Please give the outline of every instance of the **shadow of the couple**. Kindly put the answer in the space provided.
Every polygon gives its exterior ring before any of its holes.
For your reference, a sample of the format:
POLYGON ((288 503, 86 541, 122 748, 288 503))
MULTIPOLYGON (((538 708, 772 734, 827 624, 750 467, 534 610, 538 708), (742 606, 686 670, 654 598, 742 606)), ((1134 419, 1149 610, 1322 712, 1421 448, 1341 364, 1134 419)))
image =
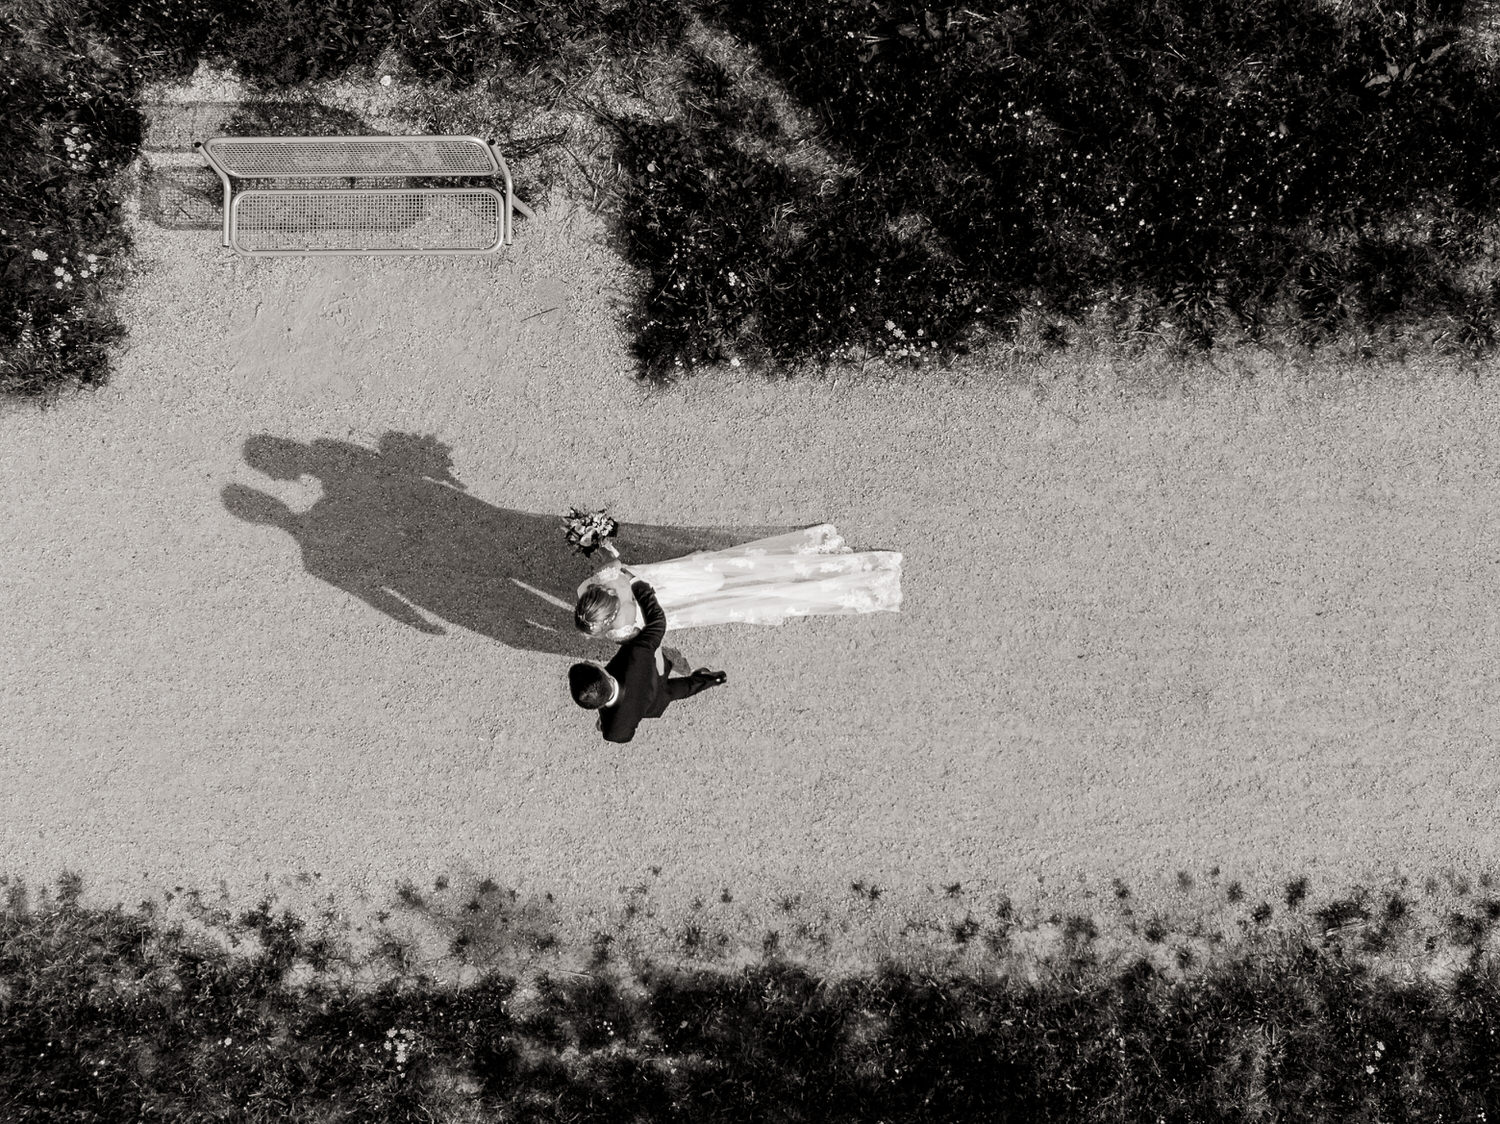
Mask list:
MULTIPOLYGON (((298 513, 270 494, 239 484, 228 484, 221 493, 226 508, 241 520, 282 528, 298 542, 306 571, 409 626, 434 635, 446 632, 440 621, 465 628, 515 648, 578 658, 597 657, 610 646, 579 634, 571 623, 577 588, 593 567, 566 544, 559 515, 529 513, 496 507, 473 497, 452 474, 451 449, 432 437, 389 432, 372 449, 344 441, 317 439, 306 443, 268 435, 249 437, 242 452, 249 467, 282 482, 316 477, 323 494, 308 510, 298 513)), ((719 550, 751 539, 796 529, 781 526, 728 529, 654 526, 620 523, 617 544, 626 562, 652 563, 703 550, 719 550)))

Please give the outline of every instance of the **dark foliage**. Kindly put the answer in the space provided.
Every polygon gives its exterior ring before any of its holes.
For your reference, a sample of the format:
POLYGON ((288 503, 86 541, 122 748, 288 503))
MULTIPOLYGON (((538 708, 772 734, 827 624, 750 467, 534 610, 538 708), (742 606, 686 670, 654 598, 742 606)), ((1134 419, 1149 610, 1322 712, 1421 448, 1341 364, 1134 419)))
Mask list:
POLYGON ((37 396, 63 380, 91 386, 107 379, 107 350, 127 332, 105 296, 117 279, 117 266, 132 246, 109 180, 134 157, 141 140, 141 123, 127 75, 113 59, 96 57, 82 31, 65 21, 42 23, 0 18, 0 60, 7 85, 0 92, 0 143, 7 154, 0 189, 0 358, 0 392, 37 396))
POLYGON ((226 65, 260 90, 335 76, 392 48, 417 81, 456 87, 541 68, 562 76, 603 51, 637 69, 667 51, 687 62, 682 111, 668 120, 616 119, 622 160, 632 174, 619 214, 628 251, 651 279, 637 309, 638 350, 646 372, 667 377, 699 362, 745 357, 785 368, 836 357, 922 362, 1031 328, 1042 347, 1064 348, 1083 337, 1130 343, 1150 334, 1190 348, 1269 337, 1311 343, 1356 335, 1397 355, 1413 340, 1474 356, 1494 350, 1500 286, 1491 266, 1500 170, 1500 82, 1460 23, 1469 15, 1463 0, 1331 4, 1316 0, 993 0, 916 6, 880 0, 542 0, 506 5, 481 0, 18 0, 0 24, 8 77, 0 126, 11 159, 0 179, 0 385, 16 394, 105 379, 108 347, 123 335, 108 292, 129 249, 109 182, 140 148, 139 88, 143 79, 183 79, 204 59, 226 65), (785 106, 685 43, 690 11, 751 45, 798 109, 820 125, 811 137, 788 125, 785 106))
POLYGON ((1309 887, 1309 880, 1304 876, 1300 876, 1287 883, 1284 889, 1284 899, 1287 906, 1294 909, 1300 906, 1306 898, 1309 887))
POLYGON ((414 975, 361 992, 321 981, 292 987, 286 971, 308 955, 304 923, 265 904, 228 927, 231 934, 259 933, 262 950, 240 959, 156 921, 151 910, 85 909, 65 887, 56 904, 31 911, 15 899, 0 924, 0 1115, 15 1120, 251 1119, 427 1120, 447 1114, 522 1121, 692 1120, 1114 1121, 1272 1118, 1319 1120, 1471 1120, 1495 1109, 1500 1092, 1492 1045, 1500 1017, 1500 980, 1486 967, 1470 968, 1450 988, 1386 983, 1328 947, 1292 942, 1208 970, 1195 982, 1169 982, 1143 961, 1112 978, 1077 974, 1043 986, 921 975, 894 966, 837 982, 776 961, 728 973, 647 968, 630 988, 606 976, 541 977, 524 1004, 513 980, 493 974, 459 990, 414 975))
POLYGON ((1480 353, 1492 346, 1497 290, 1484 271, 1500 166, 1500 85, 1454 27, 1461 3, 1333 6, 1309 0, 1077 0, 912 6, 866 0, 810 5, 789 0, 714 0, 703 11, 755 46, 790 91, 825 123, 831 148, 861 172, 845 184, 816 183, 772 158, 746 155, 762 119, 712 66, 697 76, 709 116, 628 133, 640 183, 629 215, 634 246, 656 279, 644 309, 643 352, 654 371, 740 349, 785 361, 830 354, 847 341, 904 358, 959 342, 977 323, 1007 331, 1025 308, 1053 318, 1043 333, 1064 347, 1069 318, 1104 317, 1118 338, 1171 325, 1199 347, 1280 329, 1307 341, 1356 328, 1389 335, 1409 325, 1439 325, 1454 348, 1480 353))
POLYGON ((391 45, 422 80, 461 86, 472 84, 488 67, 513 72, 541 65, 565 66, 582 44, 605 40, 620 54, 673 47, 682 40, 686 20, 678 0, 532 0, 511 5, 475 0, 252 0, 245 3, 210 0, 85 0, 86 14, 152 77, 187 77, 202 57, 228 66, 261 90, 339 75, 351 66, 371 63, 391 45))

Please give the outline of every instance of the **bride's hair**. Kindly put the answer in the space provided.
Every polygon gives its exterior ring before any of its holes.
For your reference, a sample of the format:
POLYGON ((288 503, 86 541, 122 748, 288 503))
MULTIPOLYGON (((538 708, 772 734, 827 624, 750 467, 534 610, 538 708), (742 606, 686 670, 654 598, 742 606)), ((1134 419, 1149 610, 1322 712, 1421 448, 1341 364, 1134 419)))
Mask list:
POLYGON ((598 709, 608 701, 612 693, 612 688, 607 674, 594 663, 575 663, 570 668, 568 673, 570 692, 575 702, 581 707, 588 709, 598 709))
POLYGON ((598 635, 608 630, 619 610, 619 598, 612 590, 599 586, 590 586, 578 600, 575 610, 575 625, 580 632, 591 635, 598 635))

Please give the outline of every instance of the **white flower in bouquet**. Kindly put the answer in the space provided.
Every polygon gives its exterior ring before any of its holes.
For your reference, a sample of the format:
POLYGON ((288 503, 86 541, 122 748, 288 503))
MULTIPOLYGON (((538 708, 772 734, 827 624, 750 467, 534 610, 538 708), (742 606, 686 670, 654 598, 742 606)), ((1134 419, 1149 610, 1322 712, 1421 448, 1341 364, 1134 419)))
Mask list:
POLYGON ((565 534, 569 544, 586 557, 590 556, 618 532, 618 523, 603 510, 586 512, 574 507, 563 518, 565 534))

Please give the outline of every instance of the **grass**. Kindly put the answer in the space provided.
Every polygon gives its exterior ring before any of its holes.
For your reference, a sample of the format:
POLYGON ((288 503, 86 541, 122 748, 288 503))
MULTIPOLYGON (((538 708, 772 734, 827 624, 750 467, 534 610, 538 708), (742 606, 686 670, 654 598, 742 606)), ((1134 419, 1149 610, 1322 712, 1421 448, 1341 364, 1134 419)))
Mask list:
POLYGON ((109 348, 126 330, 110 309, 128 274, 129 239, 120 222, 117 175, 140 149, 139 91, 144 80, 186 77, 202 58, 231 68, 255 91, 274 91, 393 64, 435 94, 468 92, 515 126, 560 103, 592 118, 585 156, 568 142, 582 125, 513 147, 539 164, 565 152, 645 280, 630 314, 642 374, 666 380, 701 364, 749 362, 781 371, 838 362, 932 363, 973 348, 1207 351, 1244 344, 1347 348, 1368 358, 1401 359, 1412 353, 1492 354, 1500 288, 1493 266, 1500 171, 1500 90, 1484 8, 1461 0, 1330 3, 1320 0, 997 0, 913 7, 868 0, 540 0, 509 6, 466 0, 262 0, 19 0, 0 21, 0 50, 8 67, 3 137, 13 157, 0 174, 0 387, 17 395, 106 380, 109 348))
POLYGON ((0 18, 0 62, 4 67, 4 93, 0 100, 0 140, 8 155, 0 178, 0 248, 5 258, 0 280, 0 391, 33 396, 61 384, 96 385, 107 378, 109 346, 125 337, 126 329, 111 307, 122 285, 130 243, 111 184, 114 174, 133 159, 140 142, 139 115, 132 104, 130 88, 117 65, 84 36, 61 21, 31 20, 12 9, 0 18))
POLYGON ((644 187, 626 201, 632 244, 657 278, 646 303, 643 357, 657 370, 745 349, 781 364, 876 355, 909 363, 963 349, 974 337, 1011 341, 1030 334, 1055 349, 1079 340, 1118 347, 1157 337, 1188 351, 1267 338, 1311 345, 1354 334, 1375 354, 1397 354, 1418 341, 1479 356, 1493 349, 1497 291, 1493 267, 1498 104, 1494 67, 1460 30, 1465 4, 1332 5, 1308 0, 1219 0, 1146 4, 1121 0, 898 6, 869 1, 810 6, 781 0, 718 0, 701 11, 752 48, 790 100, 813 113, 818 127, 789 135, 775 109, 715 59, 701 59, 686 75, 703 113, 632 126, 624 147, 644 159, 644 187), (793 161, 799 145, 829 159, 793 161))
MULTIPOLYGON (((353 973, 345 944, 269 901, 238 915, 200 907, 192 928, 147 904, 134 911, 82 905, 80 880, 71 876, 35 905, 14 881, 0 927, 0 1108, 6 1120, 342 1119, 379 1121, 856 1120, 931 1121, 1480 1120, 1500 1107, 1500 1070, 1492 1063, 1500 1017, 1500 981, 1493 958, 1475 949, 1447 982, 1374 972, 1355 944, 1317 932, 1279 933, 1202 963, 1185 940, 1173 939, 1178 975, 1138 955, 1107 966, 1088 950, 1098 931, 1086 916, 1060 918, 1061 954, 1033 983, 1005 973, 941 973, 892 961, 838 977, 792 961, 769 933, 759 962, 735 968, 625 956, 609 934, 593 933, 590 969, 514 973, 491 965, 460 986, 424 973, 409 949, 374 972, 353 973)), ((456 913, 509 908, 517 899, 495 888, 453 890, 456 913)), ((1329 904, 1324 920, 1365 914, 1348 900, 1329 904)), ((514 948, 497 916, 487 944, 514 948)), ((1494 918, 1482 908, 1463 915, 1486 934, 1494 918)))

